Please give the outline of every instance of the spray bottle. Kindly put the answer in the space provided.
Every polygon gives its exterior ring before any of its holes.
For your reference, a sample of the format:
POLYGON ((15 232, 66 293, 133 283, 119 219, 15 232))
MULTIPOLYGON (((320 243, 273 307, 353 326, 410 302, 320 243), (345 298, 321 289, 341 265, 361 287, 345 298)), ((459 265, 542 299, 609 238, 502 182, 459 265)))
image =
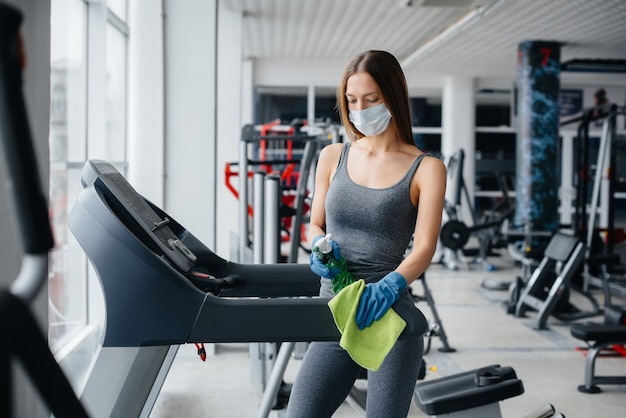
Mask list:
POLYGON ((339 269, 339 273, 331 280, 332 290, 336 294, 345 287, 355 281, 351 274, 347 268, 347 262, 342 255, 338 261, 334 256, 332 247, 330 243, 331 234, 327 234, 322 238, 318 240, 312 250, 323 264, 330 268, 339 269))

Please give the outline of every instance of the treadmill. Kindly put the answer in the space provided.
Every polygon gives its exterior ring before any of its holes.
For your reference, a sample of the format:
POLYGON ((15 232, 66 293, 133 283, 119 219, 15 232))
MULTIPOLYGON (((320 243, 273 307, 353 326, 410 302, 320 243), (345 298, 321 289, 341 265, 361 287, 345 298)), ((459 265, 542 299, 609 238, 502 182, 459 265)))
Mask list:
MULTIPOLYGON (((319 290, 319 278, 311 272, 308 264, 239 264, 219 257, 164 211, 141 196, 127 181, 112 164, 102 160, 88 160, 84 166, 81 181, 83 188, 68 217, 68 224, 96 271, 105 298, 106 320, 103 338, 82 391, 81 400, 94 416, 111 417, 148 416, 180 344, 191 343, 265 342, 298 342, 339 340, 340 336, 327 305, 328 299, 317 297, 319 290)), ((408 323, 405 335, 414 332, 408 323)))

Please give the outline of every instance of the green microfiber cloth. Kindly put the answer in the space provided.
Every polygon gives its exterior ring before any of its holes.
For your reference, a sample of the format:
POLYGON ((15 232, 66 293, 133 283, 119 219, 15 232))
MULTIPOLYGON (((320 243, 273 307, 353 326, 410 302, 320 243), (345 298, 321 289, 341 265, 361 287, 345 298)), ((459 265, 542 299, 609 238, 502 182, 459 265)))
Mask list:
POLYGON ((389 309, 381 319, 373 322, 371 326, 360 330, 357 325, 355 319, 361 295, 366 285, 362 278, 344 288, 332 299, 328 303, 337 326, 342 335, 340 341, 340 346, 346 350, 354 361, 364 368, 375 371, 378 369, 391 349, 406 326, 406 322, 392 309, 389 309))

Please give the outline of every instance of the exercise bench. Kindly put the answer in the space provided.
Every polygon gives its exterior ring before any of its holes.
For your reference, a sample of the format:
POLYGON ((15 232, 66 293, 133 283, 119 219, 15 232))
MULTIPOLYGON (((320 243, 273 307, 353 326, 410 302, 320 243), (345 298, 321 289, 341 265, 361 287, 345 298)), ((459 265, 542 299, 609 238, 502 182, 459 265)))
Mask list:
POLYGON ((614 345, 626 345, 626 325, 614 325, 592 324, 575 324, 569 329, 572 336, 578 339, 583 340, 589 345, 585 366, 585 370, 584 385, 577 386, 580 392, 593 394, 602 392, 598 385, 606 384, 621 385, 626 385, 626 376, 599 376, 595 374, 595 363, 598 356, 602 350, 614 345))
POLYGON ((578 268, 582 265, 585 255, 585 246, 577 237, 558 232, 552 237, 545 251, 544 256, 539 264, 532 273, 528 283, 521 294, 517 302, 514 313, 516 317, 526 317, 526 311, 530 308, 537 310, 537 329, 542 330, 548 329, 547 324, 548 317, 552 314, 563 293, 564 289, 568 287, 571 280, 578 272, 578 268), (550 290, 545 298, 540 295, 545 287, 550 290), (556 269, 556 277, 550 284, 551 274, 556 269))

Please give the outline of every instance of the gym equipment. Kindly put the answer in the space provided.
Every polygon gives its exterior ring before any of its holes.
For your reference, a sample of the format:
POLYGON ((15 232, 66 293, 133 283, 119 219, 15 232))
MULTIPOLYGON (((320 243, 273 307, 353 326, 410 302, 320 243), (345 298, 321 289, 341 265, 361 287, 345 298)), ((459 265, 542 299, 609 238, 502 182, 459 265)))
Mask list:
MULTIPOLYGON (((597 240, 598 231, 604 229, 606 235, 601 256, 613 254, 616 241, 615 230, 615 185, 617 181, 616 156, 614 151, 617 142, 616 123, 617 116, 626 114, 626 108, 613 105, 606 111, 602 131, 591 198, 587 226, 582 232, 586 232, 587 258, 599 255, 590 252, 597 240), (601 206, 608 206, 605 220, 599 219, 598 213, 601 206), (603 183, 608 180, 608 196, 603 200, 601 194, 603 183), (609 179, 604 178, 603 173, 607 173, 609 179)), ((622 267, 621 271, 616 264, 604 270, 604 275, 598 275, 588 267, 584 269, 584 289, 588 290, 592 285, 602 289, 607 284, 613 292, 626 295, 626 276, 622 267)))
MULTIPOLYGON (((589 132, 589 125, 593 122, 605 117, 611 106, 603 105, 584 109, 582 115, 565 121, 561 123, 561 127, 580 122, 577 127, 575 139, 574 154, 575 167, 573 171, 574 183, 576 191, 573 221, 573 229, 584 236, 587 228, 588 216, 589 184, 593 176, 592 164, 590 162, 590 154, 592 153, 589 132)), ((605 170, 596 166, 595 172, 600 174, 605 170)), ((604 159, 604 155, 599 154, 598 157, 604 159)))
MULTIPOLYGON (((576 200, 572 231, 586 244, 584 258, 586 262, 582 265, 581 274, 573 277, 582 277, 582 283, 571 282, 566 290, 574 289, 591 302, 592 309, 589 313, 577 312, 573 314, 560 314, 555 312, 555 316, 563 320, 583 318, 602 314, 602 310, 591 292, 592 285, 602 289, 606 284, 615 292, 626 294, 623 268, 618 266, 619 262, 612 262, 610 267, 606 267, 606 261, 600 260, 614 251, 615 236, 614 219, 614 189, 617 173, 612 167, 616 167, 615 154, 612 150, 616 147, 617 137, 615 127, 616 116, 624 113, 624 109, 610 105, 585 109, 582 116, 563 122, 563 125, 579 122, 576 144, 576 168, 575 172, 576 200), (589 123, 604 118, 598 154, 595 164, 595 175, 591 176, 589 137, 589 123), (589 197, 588 184, 593 176, 593 189, 589 197), (604 243, 600 235, 601 231, 606 233, 604 243)), ((524 273, 510 288, 512 306, 508 312, 513 313, 519 300, 519 294, 527 284, 532 272, 536 268, 545 251, 543 231, 531 231, 529 226, 525 224, 523 234, 519 234, 519 242, 523 241, 524 251, 515 251, 513 246, 509 246, 510 254, 523 264, 524 273)), ((504 233, 513 241, 516 233, 512 230, 504 233)))
POLYGON ((427 339, 424 354, 428 353, 431 347, 432 337, 436 336, 439 337, 443 345, 437 350, 441 352, 456 352, 455 348, 450 347, 447 336, 440 317, 436 308, 434 299, 427 283, 425 272, 417 280, 422 286, 424 291, 423 295, 417 295, 413 292, 413 288, 408 288, 416 304, 422 301, 427 302, 433 316, 433 320, 434 322, 425 336, 427 339))
POLYGON ((240 202, 239 241, 239 262, 250 262, 250 250, 254 245, 249 236, 249 219, 254 216, 254 207, 248 203, 251 196, 248 178, 254 175, 250 168, 257 167, 256 173, 261 172, 271 175, 279 175, 281 184, 280 231, 286 234, 283 238, 289 240, 290 247, 286 262, 296 263, 299 249, 310 250, 303 246, 302 240, 307 241, 302 231, 306 221, 305 217, 309 204, 308 180, 319 150, 337 136, 333 126, 302 126, 302 121, 288 126, 277 125, 276 121, 262 126, 259 131, 254 125, 245 125, 242 129, 239 158, 237 163, 228 162, 225 166, 225 180, 226 186, 240 202), (232 176, 238 176, 238 191, 231 183, 232 176), (234 165, 238 167, 238 172, 233 170, 234 165), (258 154, 256 159, 251 157, 258 154))
POLYGON ((318 297, 319 281, 306 264, 266 264, 252 265, 230 262, 216 255, 169 215, 142 197, 111 164, 100 160, 90 160, 84 166, 81 180, 84 188, 68 217, 69 226, 94 267, 103 290, 107 319, 101 348, 81 399, 102 415, 140 415, 149 412, 175 352, 175 345, 200 342, 282 342, 339 340, 339 335, 327 305, 328 299, 318 297), (120 361, 121 348, 132 354, 129 361, 120 361))
POLYGON ((506 180, 502 176, 497 175, 499 184, 504 197, 501 203, 492 209, 485 211, 480 220, 476 219, 473 205, 462 174, 465 154, 462 148, 451 156, 447 164, 448 182, 452 197, 445 200, 444 209, 448 219, 441 227, 439 239, 444 248, 444 261, 449 268, 454 269, 461 263, 464 255, 472 253, 471 249, 464 249, 472 235, 476 235, 479 245, 476 252, 477 260, 482 262, 488 271, 493 267, 486 261, 493 248, 502 246, 503 241, 501 236, 498 232, 504 221, 512 216, 515 207, 510 202, 506 180), (468 226, 463 220, 462 209, 464 201, 472 216, 472 225, 468 226))
MULTIPOLYGON (((626 384, 626 376, 600 376, 595 374, 595 366, 597 358, 601 351, 612 346, 622 346, 626 345, 626 325, 579 324, 574 324, 570 329, 570 333, 574 337, 585 341, 589 346, 585 363, 584 384, 577 387, 580 392, 594 394, 602 392, 598 385, 622 385, 626 384)), ((626 355, 626 350, 622 350, 622 354, 626 355)))
MULTIPOLYGON (((615 276, 615 266, 621 265, 621 259, 619 254, 606 254, 590 257, 587 261, 590 270, 598 271, 598 276, 602 281, 602 290, 604 298, 604 325, 626 325, 626 307, 618 306, 613 303, 613 297, 612 292, 614 291, 611 285, 615 276), (613 274, 608 270, 613 269, 613 274)), ((624 273, 622 272, 622 279, 624 273)))
POLYGON ((626 325, 626 309, 613 305, 612 294, 626 295, 626 271, 623 260, 617 250, 616 244, 617 240, 615 225, 615 192, 619 174, 617 168, 617 150, 620 140, 617 135, 616 127, 618 116, 626 114, 626 108, 613 105, 593 108, 585 114, 586 117, 581 124, 583 132, 587 134, 589 121, 604 117, 596 167, 596 175, 594 179, 587 229, 587 243, 594 243, 597 238, 597 231, 605 225, 605 237, 600 254, 588 252, 588 260, 584 273, 584 288, 600 287, 604 295, 604 324, 588 324, 589 330, 576 329, 577 335, 586 341, 593 335, 600 339, 595 342, 587 361, 585 385, 578 389, 592 393, 598 389, 591 382, 601 383, 604 379, 595 379, 593 366, 595 359, 604 339, 619 339, 619 331, 603 327, 620 326, 626 325), (602 182, 608 182, 608 190, 604 199, 601 197, 602 182), (607 207, 606 216, 596 214, 601 207, 607 207), (607 178, 603 178, 600 173, 607 173, 607 178), (598 347, 597 352, 593 347, 598 347), (595 118, 589 115, 597 115, 595 118))
POLYGON ((468 417, 496 418, 501 417, 499 402, 506 399, 520 395, 524 393, 523 383, 517 376, 513 368, 505 367, 497 364, 420 383, 416 386, 414 397, 417 406, 431 417, 442 416, 459 418, 468 417))
POLYGON ((572 320, 602 314, 594 298, 589 298, 596 308, 591 313, 579 313, 568 315, 558 313, 555 309, 562 298, 567 289, 571 288, 570 283, 573 277, 580 271, 585 255, 585 246, 577 237, 560 232, 556 232, 551 239, 545 250, 544 256, 539 264, 534 270, 516 302, 515 316, 524 317, 529 307, 538 311, 537 318, 537 329, 542 330, 548 329, 547 324, 548 316, 553 315, 562 320, 572 320), (544 293, 545 289, 549 289, 546 295, 544 293))
MULTIPOLYGON (((463 223, 458 219, 462 218, 462 203, 464 197, 466 203, 472 208, 469 196, 464 180, 462 172, 463 168, 464 151, 461 148, 448 159, 446 170, 447 170, 447 180, 446 197, 444 201, 444 213, 448 218, 447 222, 454 222, 463 223)), ((455 270, 464 264, 464 256, 461 250, 469 238, 469 234, 465 227, 455 230, 453 225, 452 231, 448 231, 446 235, 442 233, 447 224, 444 223, 440 232, 439 242, 443 248, 441 260, 449 269, 455 270), (463 233, 468 236, 460 236, 458 232, 463 233), (452 244, 452 248, 447 246, 452 244)))
POLYGON ((607 250, 612 250, 615 243, 614 214, 614 198, 615 186, 618 180, 617 152, 620 140, 616 131, 616 117, 625 113, 626 108, 621 108, 613 104, 605 104, 584 109, 581 116, 562 122, 561 126, 579 122, 575 138, 575 160, 574 181, 576 188, 573 228, 578 233, 587 238, 587 245, 591 251, 591 236, 598 231, 588 227, 588 221, 594 226, 599 224, 601 228, 607 228, 607 250), (596 161, 590 163, 590 158, 594 150, 591 144, 589 129, 590 124, 598 122, 602 120, 602 130, 598 147, 596 161), (590 197, 589 190, 589 185, 593 179, 593 189, 590 197), (590 210, 591 205, 595 207, 595 212, 590 210), (604 192, 607 196, 601 196, 604 192))
POLYGON ((249 265, 233 263, 218 257, 171 217, 139 195, 113 166, 106 162, 94 160, 86 162, 82 176, 83 190, 68 217, 68 225, 89 258, 97 274, 105 298, 106 322, 102 344, 81 397, 91 409, 105 416, 140 416, 149 413, 179 344, 190 342, 247 342, 329 340, 340 338, 324 299, 307 297, 318 294, 319 282, 306 265, 249 265))
MULTIPOLYGON (((522 381, 518 379, 514 369, 496 364, 416 384, 414 399, 417 406, 431 418, 435 418, 439 416, 453 418, 502 418, 499 402, 525 393, 522 381)), ((524 418, 539 418, 562 417, 550 403, 524 416, 524 418)))
POLYGON ((69 226, 90 259, 100 278, 107 305, 107 325, 104 340, 104 346, 139 346, 204 342, 278 341, 297 341, 305 328, 310 338, 326 340, 336 338, 336 330, 331 331, 334 325, 320 319, 330 318, 323 299, 290 300, 278 297, 312 296, 318 292, 317 278, 303 265, 248 265, 229 262, 216 255, 167 214, 141 197, 111 164, 100 160, 89 160, 84 167, 82 177, 84 189, 70 213, 69 226), (299 322, 278 314, 289 313, 293 308, 299 322), (136 308, 136 297, 143 294, 144 307, 136 308), (252 299, 258 297, 277 297, 269 300, 252 299), (238 317, 246 317, 246 322, 238 323, 238 317), (172 313, 162 312, 165 305, 172 313), (263 330, 272 322, 272 329, 263 330), (124 265, 124 271, 119 271, 119 265, 124 265), (157 287, 155 277, 161 278, 157 287))
POLYGON ((76 396, 69 382, 49 349, 46 337, 41 333, 39 325, 28 306, 37 295, 48 276, 48 253, 53 247, 53 238, 49 221, 46 195, 42 188, 22 90, 23 51, 18 33, 22 22, 22 15, 14 8, 0 3, 0 96, 0 138, 3 145, 8 175, 11 180, 16 219, 23 248, 22 270, 9 289, 0 289, 0 417, 14 417, 13 361, 17 360, 51 412, 58 417, 87 417, 87 413, 76 396))

